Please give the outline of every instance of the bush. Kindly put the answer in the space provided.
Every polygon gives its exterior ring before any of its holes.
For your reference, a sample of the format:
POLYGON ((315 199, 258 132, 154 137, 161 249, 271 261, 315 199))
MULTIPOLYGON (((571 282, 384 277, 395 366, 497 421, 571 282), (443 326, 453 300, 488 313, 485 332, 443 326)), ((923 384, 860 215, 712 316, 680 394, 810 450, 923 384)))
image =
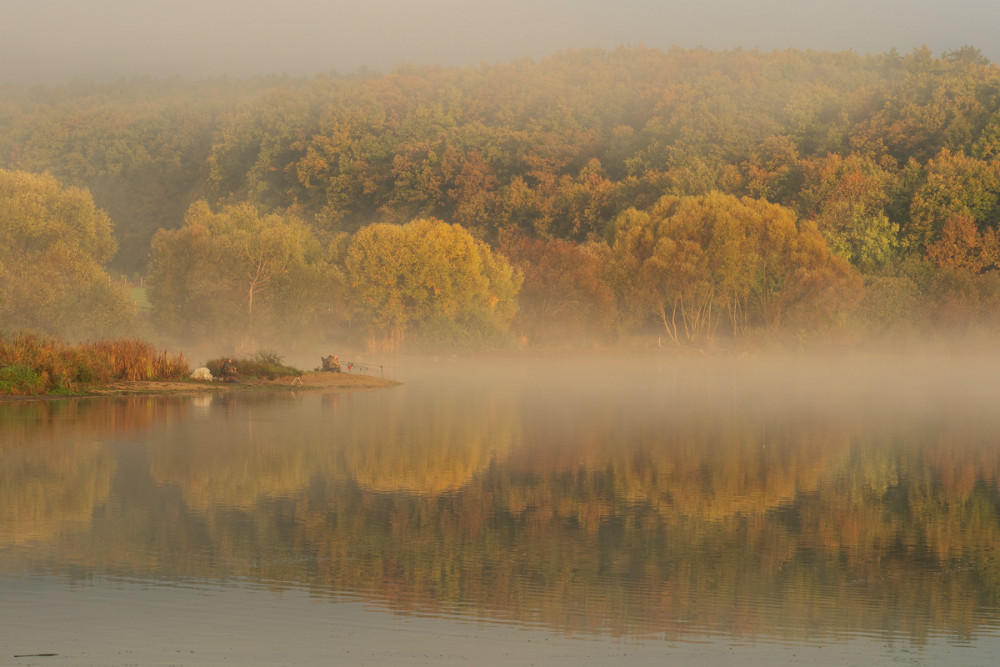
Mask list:
POLYGON ((34 395, 42 392, 44 387, 44 381, 41 375, 33 369, 26 366, 5 366, 0 368, 0 394, 13 395, 34 395))
MULTIPOLYGON (((274 352, 266 351, 259 351, 254 358, 233 359, 239 377, 254 379, 273 379, 281 377, 302 375, 302 371, 293 367, 283 365, 283 359, 274 352)), ((222 377, 222 367, 228 358, 220 358, 207 361, 206 366, 215 377, 222 377)))

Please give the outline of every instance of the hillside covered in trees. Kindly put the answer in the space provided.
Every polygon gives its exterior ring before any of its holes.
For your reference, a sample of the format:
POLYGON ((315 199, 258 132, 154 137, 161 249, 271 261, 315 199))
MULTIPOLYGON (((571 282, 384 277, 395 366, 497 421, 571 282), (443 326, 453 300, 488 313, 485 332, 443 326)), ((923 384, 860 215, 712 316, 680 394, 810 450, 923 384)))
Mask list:
POLYGON ((790 336, 863 340, 900 336, 989 334, 1000 328, 1000 69, 970 46, 935 57, 927 48, 904 54, 623 49, 565 52, 546 59, 468 68, 413 68, 310 79, 146 80, 0 90, 0 330, 101 336, 146 326, 179 342, 223 335, 234 346, 280 340, 340 340, 390 351, 442 345, 476 347, 612 343, 639 332, 681 345, 790 336), (149 313, 128 313, 128 299, 94 271, 143 279, 149 286, 149 313))

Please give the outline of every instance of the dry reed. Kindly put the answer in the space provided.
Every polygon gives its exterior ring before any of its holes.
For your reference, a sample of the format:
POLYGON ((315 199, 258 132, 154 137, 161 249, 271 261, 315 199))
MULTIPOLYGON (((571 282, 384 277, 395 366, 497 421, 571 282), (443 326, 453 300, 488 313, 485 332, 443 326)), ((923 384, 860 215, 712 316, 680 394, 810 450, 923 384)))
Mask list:
POLYGON ((54 337, 42 337, 27 333, 19 333, 12 336, 0 336, 0 394, 14 394, 73 393, 82 385, 107 383, 116 380, 168 380, 186 378, 190 371, 189 365, 182 355, 173 356, 165 351, 159 352, 148 342, 131 339, 122 339, 70 345, 54 337))

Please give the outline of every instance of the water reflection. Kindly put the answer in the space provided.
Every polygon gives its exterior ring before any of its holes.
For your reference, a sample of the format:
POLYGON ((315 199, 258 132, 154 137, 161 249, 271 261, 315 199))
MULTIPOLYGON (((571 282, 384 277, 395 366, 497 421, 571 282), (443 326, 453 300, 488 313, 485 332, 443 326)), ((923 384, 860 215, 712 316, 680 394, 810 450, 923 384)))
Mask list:
POLYGON ((538 380, 507 374, 488 384, 411 385, 380 392, 280 394, 0 404, 0 570, 259 583, 276 590, 305 588, 322 597, 355 594, 394 610, 488 618, 623 636, 677 639, 696 633, 820 640, 852 634, 907 637, 920 643, 939 633, 967 639, 996 628, 1000 611, 1000 417, 974 402, 898 403, 740 391, 705 394, 688 377, 660 376, 657 390, 622 396, 598 385, 535 389, 538 380))
POLYGON ((109 435, 116 437, 147 430, 156 420, 162 421, 172 418, 177 410, 184 411, 184 404, 175 404, 151 398, 130 398, 106 401, 57 401, 22 404, 0 404, 0 545, 21 544, 54 538, 68 531, 86 530, 96 509, 107 503, 116 463, 107 445, 109 435))

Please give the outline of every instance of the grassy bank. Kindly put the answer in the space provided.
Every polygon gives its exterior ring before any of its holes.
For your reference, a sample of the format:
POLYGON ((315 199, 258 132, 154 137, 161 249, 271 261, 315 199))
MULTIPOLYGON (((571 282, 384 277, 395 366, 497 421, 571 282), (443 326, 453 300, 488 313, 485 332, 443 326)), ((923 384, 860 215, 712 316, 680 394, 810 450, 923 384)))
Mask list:
MULTIPOLYGON (((289 376, 295 377, 303 375, 301 370, 283 364, 283 359, 274 352, 260 351, 252 358, 229 358, 236 370, 236 377, 258 379, 272 379, 289 376)), ((228 358, 219 358, 206 361, 206 366, 214 377, 220 378, 224 375, 222 368, 228 358)))
POLYGON ((69 394, 78 392, 89 386, 124 380, 173 380, 187 378, 190 372, 189 362, 181 355, 174 356, 165 351, 158 351, 149 342, 133 339, 118 339, 70 345, 54 337, 41 337, 30 334, 19 333, 14 335, 0 335, 0 394, 14 395, 69 394))

